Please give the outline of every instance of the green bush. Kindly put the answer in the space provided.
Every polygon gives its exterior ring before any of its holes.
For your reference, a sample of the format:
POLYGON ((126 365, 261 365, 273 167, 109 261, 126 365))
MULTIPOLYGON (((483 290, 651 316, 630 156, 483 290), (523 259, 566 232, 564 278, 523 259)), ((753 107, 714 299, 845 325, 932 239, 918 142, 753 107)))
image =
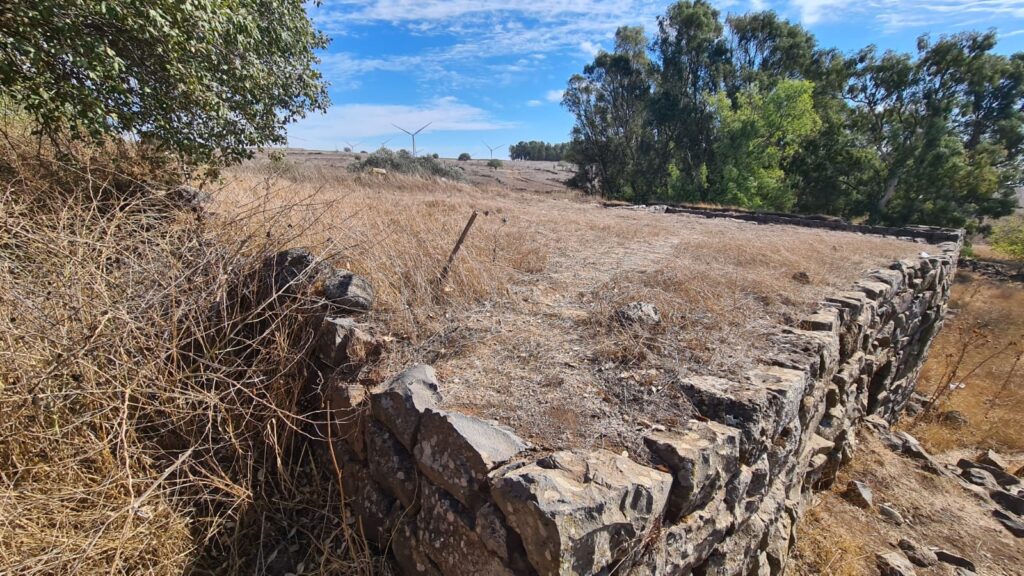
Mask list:
POLYGON ((1024 217, 1018 216, 1011 218, 1005 219, 993 227, 993 231, 989 239, 994 249, 1012 258, 1024 260, 1024 217))
POLYGON ((495 170, 502 168, 503 162, 499 159, 492 159, 487 162, 487 166, 495 170))
POLYGON ((471 160, 471 155, 468 153, 464 152, 458 155, 458 161, 467 161, 471 160))
POLYGON ((453 180, 463 180, 462 171, 446 164, 433 157, 412 157, 405 149, 397 152, 383 148, 371 154, 364 159, 351 165, 350 170, 357 172, 364 172, 374 168, 380 168, 395 173, 423 176, 443 177, 453 180))

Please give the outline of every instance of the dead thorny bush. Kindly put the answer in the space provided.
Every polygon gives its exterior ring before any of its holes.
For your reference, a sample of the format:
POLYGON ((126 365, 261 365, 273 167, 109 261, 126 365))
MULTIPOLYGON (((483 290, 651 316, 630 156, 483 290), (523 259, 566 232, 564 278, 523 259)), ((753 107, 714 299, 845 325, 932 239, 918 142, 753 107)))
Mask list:
POLYGON ((286 246, 301 230, 277 225, 287 207, 275 212, 255 207, 211 220, 164 192, 176 176, 129 144, 74 148, 58 156, 7 130, 0 146, 0 418, 0 574, 174 573, 356 573, 374 570, 367 550, 346 520, 334 471, 319 469, 302 434, 306 424, 299 415, 310 321, 316 321, 317 309, 303 294, 268 298, 256 276, 265 257, 286 246))

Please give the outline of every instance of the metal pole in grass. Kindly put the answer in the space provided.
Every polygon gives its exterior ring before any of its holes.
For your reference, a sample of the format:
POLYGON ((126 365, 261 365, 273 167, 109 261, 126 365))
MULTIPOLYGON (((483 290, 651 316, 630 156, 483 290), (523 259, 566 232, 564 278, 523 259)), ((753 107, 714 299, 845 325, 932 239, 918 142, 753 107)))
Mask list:
POLYGON ((474 210, 455 245, 439 275, 438 280, 439 285, 443 286, 448 276, 453 263, 478 215, 478 212, 474 210))

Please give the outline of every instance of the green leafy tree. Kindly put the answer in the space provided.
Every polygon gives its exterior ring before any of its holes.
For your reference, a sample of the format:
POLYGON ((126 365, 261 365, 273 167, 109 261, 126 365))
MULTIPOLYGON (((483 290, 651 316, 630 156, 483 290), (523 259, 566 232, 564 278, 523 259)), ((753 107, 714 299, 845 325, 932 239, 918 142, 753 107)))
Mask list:
POLYGON ((785 80, 765 96, 755 85, 744 90, 738 95, 735 107, 725 93, 718 94, 713 100, 715 110, 720 121, 718 138, 715 149, 719 172, 714 182, 717 191, 716 200, 733 205, 757 209, 790 210, 795 205, 796 195, 787 179, 782 167, 798 151, 805 141, 816 134, 821 128, 821 122, 813 107, 813 83, 805 80, 785 80))
POLYGON ((572 77, 563 98, 563 105, 577 117, 573 130, 572 153, 580 168, 575 181, 587 190, 615 197, 629 198, 639 202, 645 201, 657 187, 657 176, 663 172, 658 169, 657 136, 650 127, 649 106, 654 82, 653 69, 646 50, 646 38, 641 28, 623 27, 616 32, 616 45, 613 53, 602 52, 579 74, 572 77))
POLYGON ((324 110, 328 103, 325 85, 316 69, 315 51, 328 45, 326 37, 314 29, 300 0, 104 0, 35 0, 5 4, 0 22, 0 93, 34 118, 40 130, 54 137, 70 128, 72 134, 96 136, 133 134, 195 162, 228 162, 251 156, 251 148, 285 143, 285 125, 312 110, 324 110))
POLYGON ((467 161, 471 160, 471 156, 469 153, 463 152, 464 153, 460 153, 457 159, 459 161, 467 161))
POLYGON ((492 169, 495 170, 499 169, 503 167, 503 162, 499 159, 490 159, 486 165, 492 169))

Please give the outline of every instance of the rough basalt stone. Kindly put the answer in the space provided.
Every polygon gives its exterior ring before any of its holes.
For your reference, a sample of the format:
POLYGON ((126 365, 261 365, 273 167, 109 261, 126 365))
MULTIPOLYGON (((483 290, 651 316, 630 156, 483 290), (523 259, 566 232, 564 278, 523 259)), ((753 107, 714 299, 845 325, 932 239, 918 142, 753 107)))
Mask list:
POLYGON ((339 370, 346 374, 357 373, 360 368, 380 355, 381 349, 381 342, 372 336, 353 320, 348 318, 327 317, 323 319, 317 342, 317 354, 319 359, 332 369, 339 370))
POLYGON ((910 561, 899 552, 888 552, 890 553, 876 555, 876 564, 879 569, 881 576, 914 576, 916 573, 910 561))
POLYGON ((401 506, 397 500, 386 493, 382 489, 372 478, 366 465, 356 462, 347 462, 344 467, 342 483, 352 511, 361 523, 363 533, 368 540, 377 544, 386 543, 402 511, 401 506))
POLYGON ((417 442, 414 452, 420 470, 437 485, 445 489, 464 505, 474 509, 484 503, 488 475, 491 470, 509 461, 527 448, 527 444, 510 431, 480 419, 451 412, 428 409, 421 418, 417 442))
POLYGON ((666 519, 672 523, 710 502, 716 492, 724 487, 725 482, 739 471, 739 430, 713 422, 702 422, 691 420, 682 425, 678 431, 654 432, 644 438, 644 443, 657 460, 671 471, 673 479, 666 519))
POLYGON ((443 574, 425 552, 418 537, 419 529, 415 518, 407 518, 399 524, 390 543, 389 549, 401 574, 408 576, 443 576, 443 574))
POLYGON ((378 483, 391 495, 399 499, 405 507, 413 506, 416 498, 418 474, 414 459, 394 435, 373 419, 368 419, 366 427, 366 450, 370 473, 374 480, 378 483))
POLYGON ((368 406, 366 399, 367 393, 365 386, 336 382, 328 383, 324 405, 328 415, 328 421, 331 427, 329 436, 332 442, 345 442, 354 453, 358 459, 366 459, 364 430, 366 414, 368 406))
POLYGON ((860 481, 852 480, 849 483, 843 495, 845 499, 860 508, 868 509, 872 507, 873 503, 873 497, 871 489, 867 485, 860 481))
POLYGON ((372 309, 375 299, 375 291, 369 280, 361 276, 345 270, 336 270, 328 274, 324 281, 323 288, 323 295, 325 300, 331 308, 340 311, 354 313, 366 312, 372 309))
POLYGON ((1018 516, 1011 515, 1001 510, 993 510, 992 514, 1011 534, 1017 538, 1024 538, 1024 521, 1018 516))
POLYGON ((601 449, 591 453, 559 452, 528 465, 507 467, 494 472, 492 493, 508 523, 522 538, 530 564, 539 574, 593 574, 608 570, 649 533, 660 519, 667 502, 672 480, 670 475, 640 465, 622 456, 601 449))
POLYGON ((410 367, 371 391, 370 401, 373 416, 392 432, 410 452, 415 446, 415 438, 422 414, 429 408, 435 407, 441 400, 436 373, 432 367, 420 364, 410 367))
POLYGON ((417 539, 424 552, 446 576, 472 576, 479 575, 510 576, 514 573, 497 555, 486 546, 474 528, 475 517, 447 492, 424 480, 421 484, 421 508, 417 520, 418 531, 417 539))
POLYGON ((920 567, 931 567, 938 563, 938 559, 934 552, 927 548, 918 544, 910 539, 903 538, 898 541, 898 546, 912 563, 920 567))

